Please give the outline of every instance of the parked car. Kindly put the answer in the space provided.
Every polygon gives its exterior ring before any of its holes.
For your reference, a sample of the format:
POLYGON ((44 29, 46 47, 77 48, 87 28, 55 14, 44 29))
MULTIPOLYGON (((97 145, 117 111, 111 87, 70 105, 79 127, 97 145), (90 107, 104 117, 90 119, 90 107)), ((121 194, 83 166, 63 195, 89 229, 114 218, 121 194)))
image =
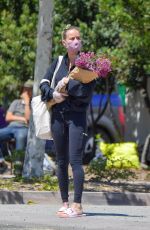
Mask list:
POLYGON ((105 94, 95 94, 93 95, 91 104, 93 109, 93 117, 95 121, 97 117, 99 116, 107 102, 108 104, 104 113, 97 121, 95 125, 95 130, 93 130, 93 124, 91 110, 89 110, 88 115, 88 135, 83 156, 83 162, 84 164, 88 164, 99 151, 99 147, 98 149, 97 144, 101 141, 108 143, 120 142, 124 139, 125 119, 124 110, 123 108, 121 99, 118 93, 114 92, 109 96, 105 94))

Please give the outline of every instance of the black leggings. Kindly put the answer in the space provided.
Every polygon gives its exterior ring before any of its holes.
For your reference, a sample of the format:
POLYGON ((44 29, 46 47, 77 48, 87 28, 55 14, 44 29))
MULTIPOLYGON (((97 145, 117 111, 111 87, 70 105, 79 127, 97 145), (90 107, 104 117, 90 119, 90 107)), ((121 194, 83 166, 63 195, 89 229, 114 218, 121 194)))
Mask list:
POLYGON ((54 143, 56 150, 56 156, 58 167, 58 178, 62 201, 64 202, 68 202, 68 188, 69 184, 68 173, 68 168, 69 162, 73 170, 74 192, 74 202, 81 203, 84 179, 84 173, 82 165, 82 155, 85 144, 86 134, 86 112, 53 112, 52 117, 52 127, 51 125, 53 135, 54 143))

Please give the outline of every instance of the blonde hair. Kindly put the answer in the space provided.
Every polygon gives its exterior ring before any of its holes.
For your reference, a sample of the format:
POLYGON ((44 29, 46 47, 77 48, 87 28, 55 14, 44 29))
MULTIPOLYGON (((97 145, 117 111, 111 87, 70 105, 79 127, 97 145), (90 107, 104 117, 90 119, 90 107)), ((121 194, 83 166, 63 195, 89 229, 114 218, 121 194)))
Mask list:
POLYGON ((74 29, 80 32, 80 29, 78 27, 74 26, 70 25, 72 24, 67 24, 65 28, 63 29, 62 34, 62 40, 66 39, 66 35, 67 31, 74 29))

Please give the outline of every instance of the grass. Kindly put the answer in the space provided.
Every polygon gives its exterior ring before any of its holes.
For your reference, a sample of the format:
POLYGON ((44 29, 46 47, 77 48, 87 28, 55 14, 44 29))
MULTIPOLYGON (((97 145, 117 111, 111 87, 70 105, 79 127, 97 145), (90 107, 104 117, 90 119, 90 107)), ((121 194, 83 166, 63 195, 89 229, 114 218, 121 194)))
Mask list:
MULTIPOLYGON (((39 178, 25 179, 20 176, 17 176, 13 178, 1 178, 0 181, 0 190, 23 191, 29 190, 36 191, 57 191, 59 190, 57 177, 56 176, 44 175, 43 177, 39 178)), ((72 190, 73 190, 73 182, 74 181, 70 180, 69 189, 72 190)))
POLYGON ((29 180, 25 179, 20 176, 19 176, 12 178, 6 179, 8 178, 1 178, 0 181, 0 190, 13 190, 11 191, 25 190, 42 191, 57 191, 58 189, 58 182, 56 177, 53 177, 49 175, 46 175, 40 178, 33 178, 29 180))

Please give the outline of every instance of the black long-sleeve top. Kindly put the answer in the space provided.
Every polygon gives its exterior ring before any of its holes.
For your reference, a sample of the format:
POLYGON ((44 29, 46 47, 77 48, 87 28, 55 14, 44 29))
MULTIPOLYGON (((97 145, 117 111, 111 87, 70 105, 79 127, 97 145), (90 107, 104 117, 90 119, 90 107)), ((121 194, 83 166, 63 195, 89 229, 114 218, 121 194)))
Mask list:
MULTIPOLYGON (((66 90, 67 88, 68 97, 66 97, 66 100, 61 103, 58 103, 53 106, 52 110, 55 111, 74 111, 79 112, 86 111, 90 102, 92 95, 93 90, 95 86, 96 81, 94 79, 92 82, 85 84, 73 79, 70 79, 67 85, 66 90)), ((43 79, 47 80, 49 81, 41 81, 40 86, 41 91, 42 95, 41 97, 43 101, 48 101, 53 98, 53 95, 54 89, 50 88, 50 83, 52 79, 57 63, 58 59, 56 59, 52 62, 51 66, 48 69, 43 79)), ((57 72, 55 78, 54 86, 56 86, 59 81, 64 77, 66 77, 69 73, 69 64, 68 55, 65 55, 62 60, 60 67, 57 72)))

